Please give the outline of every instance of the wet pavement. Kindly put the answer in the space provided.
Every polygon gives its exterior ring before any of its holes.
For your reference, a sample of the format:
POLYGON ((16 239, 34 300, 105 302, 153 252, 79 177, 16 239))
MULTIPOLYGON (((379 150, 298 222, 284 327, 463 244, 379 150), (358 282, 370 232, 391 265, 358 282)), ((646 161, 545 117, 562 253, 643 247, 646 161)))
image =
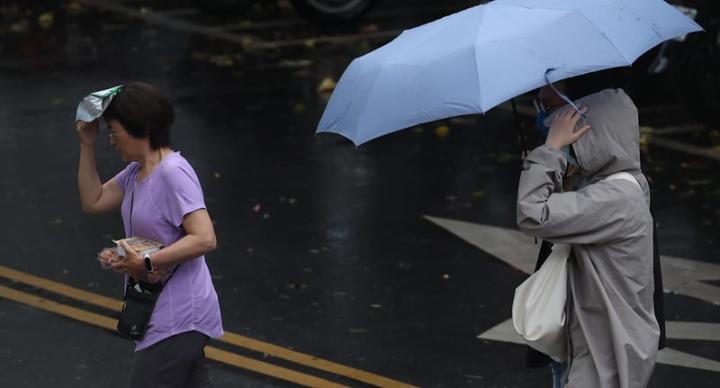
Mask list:
MULTIPOLYGON (((549 370, 524 368, 524 347, 506 339, 477 338, 508 319, 514 289, 527 275, 475 240, 458 237, 461 231, 427 220, 428 216, 502 228, 503 234, 515 229, 515 195, 520 163, 514 120, 506 105, 484 115, 457 118, 402 131, 358 148, 339 136, 313 134, 327 97, 317 91, 324 78, 337 79, 351 59, 388 40, 362 34, 400 30, 440 16, 469 2, 384 1, 360 23, 322 30, 295 17, 288 9, 252 11, 253 21, 270 25, 250 27, 245 16, 197 13, 190 2, 174 1, 142 9, 139 2, 125 2, 140 16, 69 2, 39 1, 30 6, 0 5, 0 160, 5 177, 0 184, 3 248, 0 259, 0 374, 6 387, 125 387, 133 344, 72 310, 47 310, 54 303, 112 317, 112 307, 48 289, 51 281, 119 300, 123 281, 98 266, 94 254, 122 232, 119 215, 92 216, 81 213, 76 186, 78 146, 72 123, 77 102, 88 92, 137 79, 158 85, 171 99, 177 111, 172 143, 191 163, 200 177, 219 240, 219 249, 207 256, 228 332, 285 348, 276 352, 215 340, 211 347, 348 386, 408 384, 431 387, 549 387, 549 370), (187 29, 186 25, 149 24, 141 15, 168 15, 203 25, 230 25, 245 38, 245 46, 187 29), (368 381, 336 365, 322 370, 311 360, 304 364, 290 359, 290 350, 374 374, 368 381), (43 278, 34 284, 5 268, 43 278), (9 297, 14 290, 30 296, 23 302, 9 297), (161 13, 162 7, 182 7, 183 12, 161 13), (258 44, 290 41, 279 49, 258 44)), ((643 167, 651 180, 662 254, 669 258, 665 278, 700 280, 666 290, 666 312, 669 322, 711 324, 675 332, 667 344, 682 354, 657 365, 650 387, 716 387, 720 382, 720 207, 719 162, 648 144, 643 167)), ((211 362, 215 386, 291 387, 299 380, 272 378, 258 368, 238 368, 224 358, 211 362)), ((697 119, 674 102, 656 96, 638 99, 642 126, 697 124, 697 119)), ((96 149, 101 178, 108 179, 124 165, 106 142, 100 141, 96 149)), ((716 144, 717 130, 675 136, 699 144, 716 144)))

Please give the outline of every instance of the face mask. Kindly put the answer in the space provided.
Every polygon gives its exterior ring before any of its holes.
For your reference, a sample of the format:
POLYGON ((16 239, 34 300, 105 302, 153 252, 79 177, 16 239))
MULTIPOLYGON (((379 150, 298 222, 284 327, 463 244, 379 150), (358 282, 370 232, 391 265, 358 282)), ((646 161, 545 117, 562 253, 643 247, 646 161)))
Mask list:
POLYGON ((568 163, 573 165, 577 167, 579 165, 576 159, 572 146, 568 145, 568 146, 563 147, 561 151, 562 151, 568 163))
POLYGON ((536 128, 541 135, 545 138, 547 137, 550 128, 546 125, 545 126, 545 121, 547 117, 547 113, 543 110, 540 110, 537 115, 536 122, 536 128))

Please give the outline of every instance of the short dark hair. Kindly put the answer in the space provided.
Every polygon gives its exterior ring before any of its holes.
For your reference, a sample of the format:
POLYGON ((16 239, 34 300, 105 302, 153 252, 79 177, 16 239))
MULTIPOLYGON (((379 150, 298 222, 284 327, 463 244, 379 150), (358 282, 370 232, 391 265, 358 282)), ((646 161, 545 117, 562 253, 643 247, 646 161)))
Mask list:
POLYGON ((170 127, 174 120, 174 108, 155 86, 142 82, 133 82, 124 85, 105 110, 103 116, 106 121, 117 120, 132 137, 141 139, 149 138, 150 146, 153 150, 170 146, 170 127))

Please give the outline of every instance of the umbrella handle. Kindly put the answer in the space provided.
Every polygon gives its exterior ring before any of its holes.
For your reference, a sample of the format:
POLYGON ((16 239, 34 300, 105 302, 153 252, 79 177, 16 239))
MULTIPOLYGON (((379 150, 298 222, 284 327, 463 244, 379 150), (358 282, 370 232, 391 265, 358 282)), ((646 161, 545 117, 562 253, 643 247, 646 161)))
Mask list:
POLYGON ((557 95, 570 105, 578 114, 580 114, 583 119, 587 119, 587 117, 576 105, 576 104, 565 95, 558 90, 549 79, 549 73, 555 70, 555 68, 550 68, 545 71, 544 77, 547 83, 557 95))

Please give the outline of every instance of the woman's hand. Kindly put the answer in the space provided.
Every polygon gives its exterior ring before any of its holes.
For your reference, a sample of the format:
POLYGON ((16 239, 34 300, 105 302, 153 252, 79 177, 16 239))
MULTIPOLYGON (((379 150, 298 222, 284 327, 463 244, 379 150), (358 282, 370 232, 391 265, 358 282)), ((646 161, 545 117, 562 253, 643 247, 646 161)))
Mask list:
MULTIPOLYGON (((577 123, 581 117, 577 111, 570 107, 568 107, 559 112, 557 117, 553 121, 545 143, 546 144, 556 149, 561 149, 561 148, 574 143, 591 129, 590 125, 586 125, 576 131, 574 130, 577 123)), ((582 107, 581 110, 583 113, 587 112, 587 107, 582 107)))
POLYGON ((146 275, 147 275, 145 268, 144 260, 137 251, 136 251, 124 241, 119 241, 125 251, 125 255, 124 259, 111 263, 110 265, 113 270, 127 274, 137 281, 148 280, 146 275))
POLYGON ((82 145, 93 145, 97 137, 99 130, 99 126, 97 119, 89 123, 81 121, 76 122, 76 131, 80 139, 82 145))

